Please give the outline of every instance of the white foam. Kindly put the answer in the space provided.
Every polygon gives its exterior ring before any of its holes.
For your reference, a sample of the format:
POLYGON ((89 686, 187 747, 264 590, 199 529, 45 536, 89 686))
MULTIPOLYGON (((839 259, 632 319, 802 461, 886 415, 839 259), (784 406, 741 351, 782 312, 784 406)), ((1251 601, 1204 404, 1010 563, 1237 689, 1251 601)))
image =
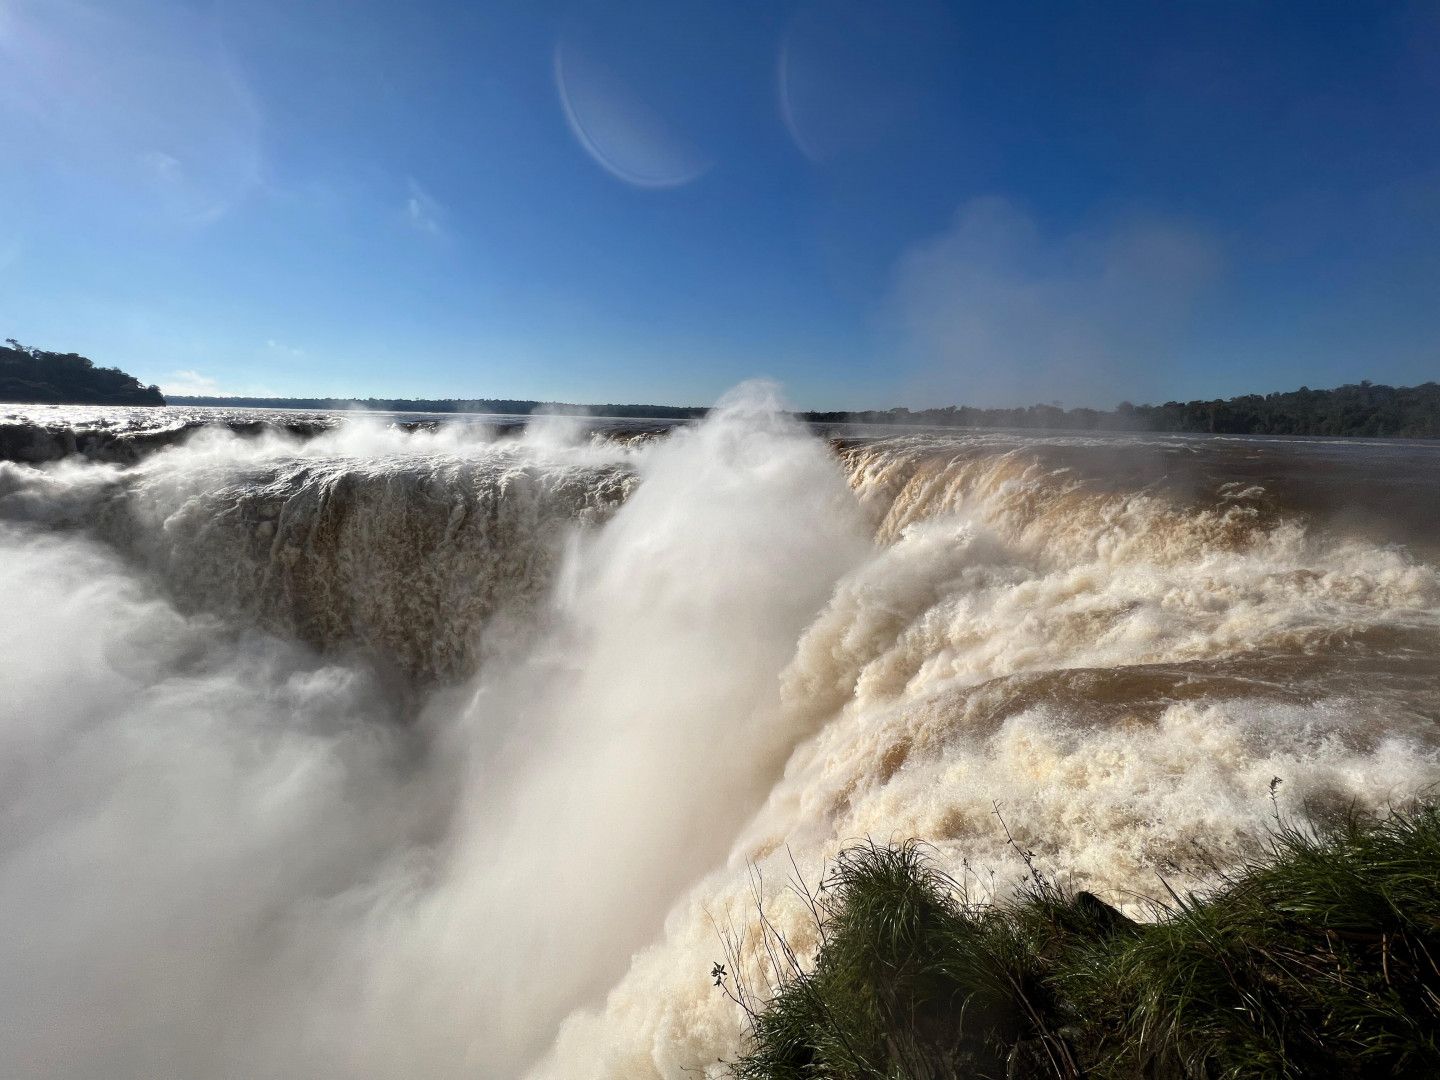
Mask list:
POLYGON ((835 455, 778 412, 771 392, 751 387, 704 423, 642 445, 595 444, 563 420, 506 442, 469 428, 413 432, 349 423, 308 441, 209 433, 125 469, 92 465, 0 466, 0 589, 11 609, 0 627, 0 973, 0 1074, 74 1077, 676 1077, 716 1074, 742 1044, 742 1015, 708 977, 729 926, 749 943, 739 966, 755 989, 774 979, 754 938, 755 895, 805 962, 816 947, 810 912, 786 887, 794 863, 810 881, 848 840, 920 838, 978 896, 1005 892, 1025 869, 993 811, 1050 874, 1132 906, 1165 875, 1203 889, 1211 867, 1251 851, 1270 817, 1273 776, 1284 813, 1312 800, 1380 807, 1440 782, 1433 704, 1440 578, 1405 551, 1322 534, 1262 509, 1263 493, 1231 488, 1206 507, 1180 506, 1157 491, 1100 491, 999 441, 893 440, 835 455), (374 654, 430 671, 443 654, 470 678, 430 693, 419 710, 378 675, 374 654))

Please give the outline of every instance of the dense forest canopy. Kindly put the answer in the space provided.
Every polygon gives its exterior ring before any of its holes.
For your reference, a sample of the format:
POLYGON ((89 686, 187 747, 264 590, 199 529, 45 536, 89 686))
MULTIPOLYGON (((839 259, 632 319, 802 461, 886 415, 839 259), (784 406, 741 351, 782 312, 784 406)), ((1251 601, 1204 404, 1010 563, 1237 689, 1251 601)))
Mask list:
POLYGON ((132 376, 115 367, 97 367, 90 359, 75 353, 59 353, 23 345, 13 339, 7 339, 6 347, 0 347, 0 401, 20 403, 78 404, 165 405, 165 400, 157 386, 145 386, 132 376))
MULTIPOLYGON (((1027 429, 1430 438, 1440 437, 1440 384, 1431 381, 1415 387, 1393 387, 1364 381, 1323 391, 1304 387, 1292 392, 1138 406, 1124 401, 1112 411, 1044 405, 1004 409, 987 409, 959 406, 920 410, 897 408, 879 411, 797 413, 809 422, 1027 429)), ((171 397, 173 404, 326 410, 352 408, 439 413, 475 412, 526 415, 536 411, 642 418, 689 419, 704 416, 706 408, 631 404, 582 405, 509 399, 371 399, 171 397)))

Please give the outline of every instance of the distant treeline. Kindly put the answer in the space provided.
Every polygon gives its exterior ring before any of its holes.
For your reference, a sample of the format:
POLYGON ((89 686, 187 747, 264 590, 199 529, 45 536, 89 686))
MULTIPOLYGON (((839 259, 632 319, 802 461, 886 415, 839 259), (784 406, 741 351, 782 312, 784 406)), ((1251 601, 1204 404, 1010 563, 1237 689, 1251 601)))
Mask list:
POLYGON ((165 400, 157 386, 145 386, 132 376, 114 367, 96 367, 90 359, 74 353, 58 353, 23 345, 13 339, 7 339, 7 345, 0 348, 0 401, 22 403, 48 403, 144 405, 165 405, 165 400))
POLYGON ((436 413, 489 413, 507 415, 527 415, 539 411, 569 415, 592 415, 629 418, 672 419, 692 419, 703 417, 708 411, 707 407, 630 404, 587 405, 512 399, 420 399, 227 397, 170 395, 170 404, 239 408, 276 408, 317 411, 356 409, 383 411, 436 413))
POLYGON ((1413 387, 1393 387, 1364 381, 1327 390, 1304 388, 1290 392, 1184 402, 1169 401, 1161 405, 1135 405, 1127 401, 1111 411, 1041 405, 1010 409, 982 409, 960 406, 913 411, 902 407, 885 411, 806 413, 800 415, 810 421, 967 427, 1285 435, 1431 438, 1440 437, 1440 385, 1432 381, 1413 387))
MULTIPOLYGON (((1415 387, 1393 387, 1364 381, 1327 390, 1303 388, 1292 392, 1147 405, 1123 402, 1112 411, 1044 405, 1003 409, 985 409, 963 406, 916 410, 901 407, 885 410, 797 413, 802 420, 831 424, 847 423, 975 428, 1177 432, 1236 434, 1440 438, 1440 384, 1431 381, 1415 387)), ((706 415, 706 407, 627 404, 585 405, 510 399, 348 399, 171 396, 172 404, 238 407, 307 409, 320 411, 350 408, 441 413, 493 413, 527 415, 539 410, 568 414, 688 420, 706 415)))
MULTIPOLYGON (((849 423, 970 428, 1177 432, 1281 435, 1440 438, 1440 385, 1432 381, 1413 387, 1392 387, 1366 381, 1326 390, 1303 388, 1290 392, 1139 406, 1126 401, 1110 411, 1049 405, 993 409, 958 406, 919 410, 900 407, 884 410, 796 413, 800 419, 823 424, 849 423)), ((7 347, 0 347, 0 402, 165 405, 158 386, 147 386, 115 367, 99 367, 82 355, 42 350, 7 338, 7 347)), ((685 420, 705 416, 706 407, 627 404, 588 405, 513 399, 379 399, 171 396, 171 404, 245 408, 282 408, 321 411, 353 409, 439 413, 488 413, 526 415, 539 411, 576 415, 685 420)))

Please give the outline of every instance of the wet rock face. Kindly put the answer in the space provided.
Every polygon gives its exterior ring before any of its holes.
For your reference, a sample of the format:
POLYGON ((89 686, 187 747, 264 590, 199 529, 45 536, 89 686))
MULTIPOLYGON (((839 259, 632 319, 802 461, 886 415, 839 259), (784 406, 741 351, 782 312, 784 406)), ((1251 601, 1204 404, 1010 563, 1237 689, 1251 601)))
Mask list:
POLYGON ((475 459, 405 458, 388 461, 345 459, 290 461, 243 473, 211 471, 178 486, 167 476, 132 490, 122 502, 110 504, 103 529, 153 568, 186 605, 239 618, 326 650, 357 648, 421 681, 460 678, 474 671, 494 640, 528 622, 550 583, 571 530, 604 521, 623 502, 634 480, 629 470, 616 466, 561 465, 501 451, 475 459))
POLYGON ((0 423, 0 459, 26 464, 37 464, 57 460, 78 452, 76 433, 67 429, 42 427, 22 422, 0 423))
POLYGON ((333 653, 357 652, 416 685, 462 678, 474 672, 498 641, 524 634, 553 578, 565 545, 576 530, 603 522, 623 502, 636 481, 627 438, 549 445, 519 438, 523 429, 376 421, 352 427, 339 415, 17 407, 0 411, 0 522, 87 533, 146 569, 182 611, 216 615, 333 653))
MULTIPOLYGON (((497 645, 527 633, 552 582, 566 545, 575 532, 604 522, 624 501, 637 481, 632 466, 620 457, 544 452, 510 442, 451 452, 406 452, 372 456, 339 453, 327 445, 197 445, 115 468, 74 452, 70 463, 44 467, 0 463, 0 520, 32 529, 80 532, 111 547, 145 570, 179 608, 280 635, 329 653, 357 652, 416 685, 472 675, 497 645)), ((80 444, 81 438, 34 429, 38 442, 16 446, 33 460, 80 444)), ((119 438, 102 447, 112 457, 130 444, 119 438)))
POLYGON ((212 421, 187 421, 158 427, 74 427, 63 423, 39 424, 26 420, 0 420, 0 460, 36 465, 76 456, 98 463, 132 465, 159 450, 179 444, 203 429, 219 429, 243 437, 257 437, 269 433, 304 439, 313 437, 331 426, 322 422, 299 420, 284 422, 228 419, 212 421))

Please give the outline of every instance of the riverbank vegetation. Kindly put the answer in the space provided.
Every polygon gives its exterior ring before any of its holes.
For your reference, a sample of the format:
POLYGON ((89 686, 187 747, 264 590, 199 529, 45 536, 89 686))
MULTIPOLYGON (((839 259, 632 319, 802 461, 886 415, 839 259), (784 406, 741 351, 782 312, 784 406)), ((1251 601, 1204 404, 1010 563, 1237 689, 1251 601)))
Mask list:
MULTIPOLYGON (((1429 382, 1413 387, 1392 387, 1364 381, 1321 391, 1303 387, 1293 392, 1141 405, 1123 401, 1112 411, 1041 404, 1018 408, 977 408, 962 405, 916 410, 900 407, 883 410, 803 412, 794 415, 811 423, 1037 430, 1065 430, 1411 438, 1440 438, 1440 383, 1429 382)), ((115 367, 99 367, 82 355, 42 350, 7 338, 8 347, 0 347, 0 401, 37 403, 166 404, 158 386, 147 386, 115 367)), ((611 403, 592 405, 513 399, 350 399, 283 397, 214 397, 171 395, 171 404, 242 408, 280 408, 325 411, 356 409, 406 412, 528 415, 536 412, 688 421, 705 416, 706 407, 611 403)))
POLYGON ((803 414, 807 420, 822 422, 852 422, 962 427, 1310 436, 1348 436, 1406 438, 1440 438, 1440 383, 1429 382, 1413 387, 1393 387, 1364 381, 1325 390, 1301 389, 1289 392, 1184 402, 1171 401, 1158 405, 1136 405, 1125 401, 1110 411, 1042 405, 1011 409, 980 409, 963 406, 921 410, 893 409, 881 412, 803 414))
POLYGON ((59 353, 25 345, 8 338, 6 346, 0 346, 0 402, 63 404, 164 405, 165 400, 157 386, 145 386, 132 376, 115 367, 98 367, 88 358, 75 353, 59 353))
POLYGON ((720 989, 744 1007, 752 1023, 748 1051, 730 1067, 739 1080, 912 1080, 1093 1077, 1099 1080, 1344 1077, 1434 1077, 1440 1070, 1440 809, 1428 805, 1378 818, 1345 815, 1305 827, 1279 820, 1262 856, 1226 875, 1219 890, 1201 898, 1175 889, 1143 922, 1131 920, 1087 892, 1071 893, 1044 875, 1022 849, 1031 873, 1010 904, 970 903, 964 885, 941 872, 920 845, 857 846, 842 854, 819 892, 809 896, 822 944, 814 966, 802 966, 769 924, 764 940, 779 985, 762 995, 738 981, 735 950, 712 972, 720 989))
MULTIPOLYGON (((857 423, 882 425, 1039 430, 1065 430, 1417 438, 1440 438, 1440 384, 1430 382, 1414 387, 1393 387, 1366 382, 1324 390, 1300 389, 1293 392, 1146 405, 1123 402, 1113 410, 1036 405, 1020 408, 977 408, 961 406, 915 410, 907 409, 796 413, 799 419, 821 424, 857 423)), ((171 403, 185 405, 322 410, 354 409, 440 413, 484 413, 526 415, 539 411, 577 415, 684 420, 703 417, 705 407, 632 404, 585 405, 512 399, 361 399, 172 396, 171 403)))

